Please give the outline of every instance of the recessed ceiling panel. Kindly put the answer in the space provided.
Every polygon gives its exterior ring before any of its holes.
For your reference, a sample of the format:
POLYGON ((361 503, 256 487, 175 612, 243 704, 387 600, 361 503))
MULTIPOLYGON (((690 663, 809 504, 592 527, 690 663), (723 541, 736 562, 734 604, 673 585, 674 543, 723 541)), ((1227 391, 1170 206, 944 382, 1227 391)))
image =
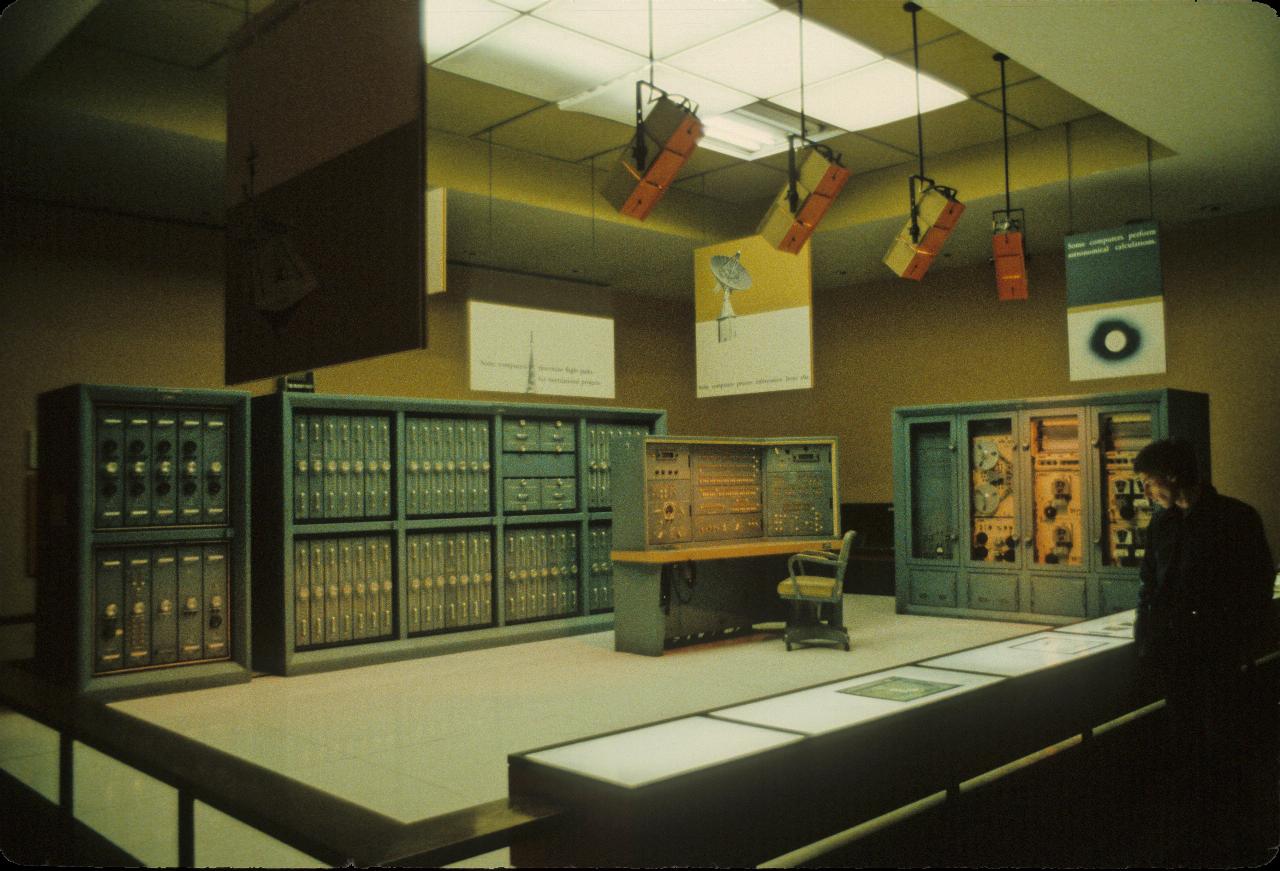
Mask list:
MULTIPOLYGON (((800 83, 800 30, 798 17, 784 10, 731 33, 668 58, 671 65, 765 99, 798 87, 800 83)), ((818 82, 879 60, 879 55, 845 36, 807 19, 804 23, 804 73, 806 83, 818 82)))
POLYGON ((545 103, 541 100, 471 79, 444 72, 435 67, 428 67, 426 78, 426 116, 428 128, 466 135, 472 135, 504 120, 518 116, 545 103))
MULTIPOLYGON (((1022 119, 1040 129, 1096 114, 1098 110, 1045 79, 1037 78, 1017 85, 1010 85, 1007 90, 1008 113, 1013 117, 1022 119)), ((993 93, 983 95, 980 100, 1000 111, 1001 99, 999 90, 993 93)))
POLYGON ((488 0, 425 0, 424 43, 426 62, 431 63, 480 38, 517 17, 519 13, 512 9, 488 0))
POLYGON ((841 156, 845 167, 855 175, 914 160, 914 151, 909 152, 874 141, 858 133, 847 133, 828 141, 826 145, 841 156))
MULTIPOLYGON (((806 18, 851 36, 872 49, 886 56, 912 51, 912 16, 903 10, 903 3, 896 2, 852 2, 848 0, 807 0, 805 7, 806 18)), ((916 14, 919 40, 922 47, 956 31, 955 27, 925 10, 916 14)))
MULTIPOLYGON (((863 130, 917 114, 917 79, 913 69, 888 59, 805 88, 803 94, 798 90, 778 96, 772 101, 794 110, 800 110, 803 96, 807 114, 848 131, 863 130)), ((967 95, 950 85, 921 73, 918 87, 919 109, 927 112, 965 100, 967 95)))
POLYGON ((436 66, 447 71, 550 101, 562 100, 637 69, 645 62, 645 58, 529 16, 523 16, 438 62, 436 66))
MULTIPOLYGON (((921 70, 970 94, 980 94, 1000 87, 1000 64, 993 59, 993 49, 965 34, 958 32, 920 48, 921 70)), ((1010 85, 1037 77, 1035 73, 1013 60, 1005 61, 1005 78, 1010 85)), ((903 64, 913 66, 912 54, 908 51, 897 58, 903 64)))
POLYGON ((537 16, 569 29, 647 57, 650 51, 650 8, 652 8, 652 43, 654 56, 659 59, 706 41, 776 12, 776 7, 764 0, 718 0, 714 4, 701 0, 651 0, 626 0, 552 0, 534 12, 537 16))
POLYGON ((678 177, 682 179, 723 168, 738 163, 738 159, 709 149, 697 148, 691 157, 680 170, 678 177))
MULTIPOLYGON (((692 74, 659 63, 654 66, 654 85, 677 98, 686 98, 696 104, 699 118, 715 115, 756 102, 754 97, 692 74)), ((587 113, 634 126, 637 80, 649 81, 649 68, 647 64, 640 69, 606 84, 560 102, 560 108, 570 111, 587 113)), ((641 93, 646 115, 655 94, 651 89, 642 88, 641 93)))
POLYGON ((614 149, 626 144, 634 134, 634 128, 623 124, 589 115, 564 113, 552 104, 496 128, 493 132, 493 141, 497 144, 532 152, 550 157, 574 161, 614 149))
POLYGON ((732 203, 745 203, 762 201, 777 195, 787 180, 786 172, 762 166, 754 162, 738 164, 677 183, 677 187, 732 203))
MULTIPOLYGON (((926 155, 931 156, 986 142, 1000 141, 1003 135, 1001 113, 975 101, 964 102, 923 115, 923 136, 926 155)), ((916 119, 911 117, 884 126, 862 131, 868 138, 900 149, 912 155, 916 155, 917 137, 916 119)), ((1011 118, 1009 125, 1010 136, 1028 132, 1031 128, 1011 118)))

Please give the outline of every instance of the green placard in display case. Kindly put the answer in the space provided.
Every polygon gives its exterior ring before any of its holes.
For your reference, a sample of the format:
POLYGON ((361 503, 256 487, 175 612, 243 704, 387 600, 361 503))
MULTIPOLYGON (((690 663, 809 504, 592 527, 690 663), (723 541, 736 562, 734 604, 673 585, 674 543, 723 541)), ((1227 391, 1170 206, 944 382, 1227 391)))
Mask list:
POLYGON ((248 681, 250 676, 249 454, 249 393, 237 391, 74 384, 38 397, 38 527, 39 557, 36 620, 36 664, 40 671, 77 691, 107 700, 248 681))
POLYGON ((255 605, 254 614, 254 666, 270 672, 291 675, 608 629, 613 625, 608 536, 612 521, 610 437, 625 434, 666 434, 666 414, 661 410, 278 392, 253 399, 255 605))

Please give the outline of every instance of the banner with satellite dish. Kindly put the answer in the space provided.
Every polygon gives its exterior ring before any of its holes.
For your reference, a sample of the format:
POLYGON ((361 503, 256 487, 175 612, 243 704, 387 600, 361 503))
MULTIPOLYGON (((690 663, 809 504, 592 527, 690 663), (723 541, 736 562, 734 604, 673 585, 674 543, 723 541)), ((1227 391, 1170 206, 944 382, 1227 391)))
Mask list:
POLYGON ((1065 237, 1070 381, 1164 373, 1166 369, 1164 315, 1157 223, 1151 221, 1127 224, 1121 227, 1065 237))
POLYGON ((759 235, 696 249, 694 253, 697 398, 812 388, 811 246, 806 246, 797 254, 780 251, 759 235))

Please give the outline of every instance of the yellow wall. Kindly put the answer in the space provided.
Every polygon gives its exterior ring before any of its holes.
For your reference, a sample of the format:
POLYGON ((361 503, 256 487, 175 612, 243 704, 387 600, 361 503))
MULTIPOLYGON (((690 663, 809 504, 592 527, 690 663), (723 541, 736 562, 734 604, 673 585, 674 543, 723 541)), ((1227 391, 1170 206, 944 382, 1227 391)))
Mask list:
MULTIPOLYGON (((693 399, 694 363, 692 305, 472 270, 450 273, 451 292, 429 302, 430 348, 317 370, 318 387, 324 392, 476 399, 503 398, 467 390, 464 294, 493 287, 541 293, 570 307, 587 296, 592 308, 611 307, 616 320, 618 405, 667 408, 672 433, 722 435, 836 435, 842 448, 841 493, 843 501, 890 501, 890 410, 898 405, 1111 391, 1169 386, 1211 393, 1214 477, 1222 490, 1247 500, 1261 511, 1273 548, 1280 548, 1280 494, 1272 483, 1280 466, 1280 344, 1280 297, 1275 290, 1280 258, 1267 233, 1280 214, 1267 212, 1166 229, 1162 236, 1169 357, 1168 375, 1078 383, 1067 381, 1062 257, 1037 257, 1031 264, 1031 299, 1023 303, 997 303, 989 267, 938 269, 919 284, 897 279, 815 293, 815 386, 814 390, 700 400, 693 399)), ((73 381, 217 388, 222 385, 222 241, 218 230, 9 202, 0 217, 0 487, 0 615, 30 612, 35 600, 23 566, 26 432, 34 428, 35 395, 73 381)), ((267 381, 238 386, 260 394, 274 388, 267 381)))

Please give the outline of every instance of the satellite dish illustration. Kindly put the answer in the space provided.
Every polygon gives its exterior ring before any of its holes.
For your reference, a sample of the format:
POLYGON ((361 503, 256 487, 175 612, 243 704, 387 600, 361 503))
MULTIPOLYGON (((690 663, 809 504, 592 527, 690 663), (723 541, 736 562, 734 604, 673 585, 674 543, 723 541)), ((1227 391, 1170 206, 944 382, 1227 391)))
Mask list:
POLYGON ((718 342, 722 343, 731 340, 734 334, 732 321, 736 316, 731 303, 731 297, 734 292, 743 292, 752 286, 752 278, 740 260, 740 250, 731 257, 724 255, 713 255, 710 259, 710 269, 716 280, 714 292, 723 294, 722 308, 717 318, 718 342))

